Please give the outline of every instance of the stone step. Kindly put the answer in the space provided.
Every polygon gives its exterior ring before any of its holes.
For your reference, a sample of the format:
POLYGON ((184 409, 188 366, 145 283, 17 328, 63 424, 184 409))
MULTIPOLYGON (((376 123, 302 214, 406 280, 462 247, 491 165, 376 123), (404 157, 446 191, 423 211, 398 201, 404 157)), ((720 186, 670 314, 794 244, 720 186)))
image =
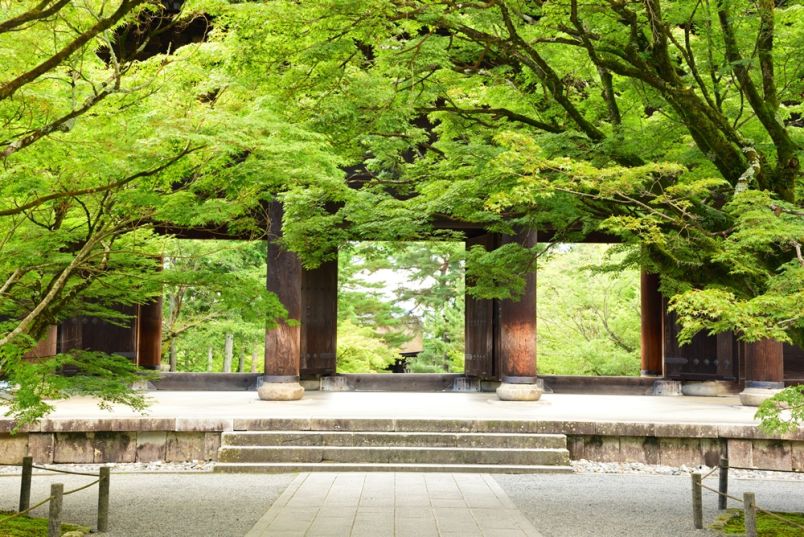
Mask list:
POLYGON ((311 431, 293 431, 253 432, 231 432, 223 433, 222 446, 321 446, 344 447, 370 447, 379 446, 416 447, 510 448, 521 449, 551 448, 556 449, 567 448, 565 435, 549 434, 464 433, 396 432, 311 431))
POLYGON ((218 461, 229 463, 273 463, 277 462, 300 463, 371 463, 436 464, 446 465, 455 464, 506 465, 567 465, 569 461, 569 454, 567 449, 513 449, 426 447, 400 447, 396 446, 374 447, 330 447, 308 446, 222 446, 218 453, 218 461))
MULTIPOLYGON (((545 424, 541 422, 527 419, 517 420, 470 419, 382 418, 237 418, 232 421, 234 432, 247 431, 329 431, 378 432, 425 432, 448 433, 543 433, 545 424)), ((551 422, 550 426, 562 430, 568 428, 551 422)))
POLYGON ((377 463, 370 464, 362 463, 217 463, 213 472, 226 473, 294 473, 319 471, 324 472, 435 472, 464 473, 506 473, 510 474, 521 473, 573 473, 573 467, 566 465, 522 465, 502 464, 498 465, 476 464, 423 464, 377 463))

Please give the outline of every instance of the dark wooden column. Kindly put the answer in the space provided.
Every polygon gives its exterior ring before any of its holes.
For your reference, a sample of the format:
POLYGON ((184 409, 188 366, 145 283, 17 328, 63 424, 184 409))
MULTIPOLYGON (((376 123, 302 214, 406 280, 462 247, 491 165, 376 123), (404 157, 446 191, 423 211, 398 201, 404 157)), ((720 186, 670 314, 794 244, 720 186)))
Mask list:
POLYGON ((162 340, 162 310, 163 304, 161 296, 155 300, 147 304, 139 306, 138 315, 138 331, 137 362, 139 366, 148 369, 158 369, 161 362, 162 340))
POLYGON ((54 325, 49 326, 43 339, 38 342, 36 346, 25 354, 25 358, 41 358, 51 356, 57 354, 58 334, 58 327, 54 325))
POLYGON ((267 289, 276 294, 288 312, 288 319, 296 321, 293 326, 281 320, 277 326, 266 331, 265 344, 265 382, 298 382, 300 372, 300 339, 301 329, 298 323, 302 317, 302 266, 296 254, 285 250, 278 242, 282 235, 282 222, 283 210, 280 202, 272 202, 269 207, 269 219, 267 289))
POLYGON ((662 352, 663 330, 662 323, 663 319, 662 298, 659 292, 659 274, 653 274, 642 271, 640 279, 641 321, 641 376, 659 376, 663 374, 662 352))
MULTIPOLYGON (((465 362, 464 371, 466 375, 487 378, 495 375, 494 356, 495 301, 490 299, 478 299, 468 295, 465 298, 465 362)), ((476 245, 480 245, 487 250, 492 250, 494 246, 494 234, 486 233, 475 237, 467 238, 466 243, 467 250, 476 245)))
POLYGON ((301 278, 302 280, 301 289, 303 313, 301 325, 300 344, 301 374, 322 375, 335 374, 336 368, 337 312, 338 290, 338 264, 336 260, 324 263, 314 270, 302 270, 301 278))
MULTIPOLYGON (((499 300, 500 346, 501 382, 512 384, 531 384, 536 382, 536 276, 534 272, 530 272, 526 277, 526 282, 523 294, 518 300, 499 300)), ((536 243, 536 231, 530 230, 518 233, 515 237, 503 237, 502 244, 515 241, 526 247, 533 247, 536 243)))
POLYGON ((745 362, 745 375, 746 387, 777 388, 784 388, 784 377, 783 344, 774 340, 767 339, 756 342, 743 344, 743 358, 745 362))

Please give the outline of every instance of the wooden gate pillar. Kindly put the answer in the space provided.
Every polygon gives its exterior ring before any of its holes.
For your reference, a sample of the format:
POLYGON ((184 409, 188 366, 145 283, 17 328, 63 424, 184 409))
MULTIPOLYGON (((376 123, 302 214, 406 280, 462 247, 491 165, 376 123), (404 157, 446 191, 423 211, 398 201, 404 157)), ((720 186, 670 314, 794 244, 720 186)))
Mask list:
POLYGON ((663 336, 663 328, 662 324, 663 318, 662 299, 659 290, 659 275, 642 271, 640 278, 641 324, 641 376, 662 376, 663 372, 662 346, 663 336))
POLYGON ((288 312, 287 319, 297 321, 292 324, 280 320, 275 327, 266 330, 265 343, 264 382, 258 390, 259 397, 264 400, 296 400, 303 396, 304 391, 299 383, 300 375, 301 328, 298 323, 302 317, 302 266, 296 254, 285 250, 278 242, 282 235, 282 223, 283 209, 280 202, 275 201, 270 203, 269 210, 267 289, 275 293, 288 312))
POLYGON ((300 337, 300 374, 305 375, 330 375, 336 372, 337 309, 338 293, 338 265, 337 260, 322 263, 318 268, 310 270, 302 270, 301 278, 302 282, 301 302, 302 306, 302 318, 300 337))
POLYGON ((163 304, 161 295, 157 299, 149 303, 139 306, 137 328, 138 326, 137 364, 141 367, 148 369, 159 369, 161 361, 162 319, 162 310, 163 304))
POLYGON ((755 342, 742 344, 742 357, 745 369, 745 390, 739 395, 743 405, 756 406, 766 399, 784 388, 784 377, 783 344, 774 340, 767 339, 755 342))
MULTIPOLYGON (((538 400, 542 393, 536 384, 536 275, 534 271, 527 273, 524 292, 518 300, 499 300, 500 346, 501 384, 497 391, 498 397, 503 400, 538 400)), ((534 247, 537 239, 535 230, 525 230, 512 237, 503 237, 502 244, 515 241, 526 247, 534 247)))
MULTIPOLYGON (((495 314, 497 301, 493 299, 484 299, 476 298, 467 294, 465 298, 465 338, 464 369, 465 375, 474 377, 487 378, 496 378, 499 374, 499 357, 495 351, 495 334, 498 329, 495 314)), ((495 248, 495 234, 485 233, 478 236, 466 238, 466 250, 476 246, 482 246, 487 252, 495 248)))

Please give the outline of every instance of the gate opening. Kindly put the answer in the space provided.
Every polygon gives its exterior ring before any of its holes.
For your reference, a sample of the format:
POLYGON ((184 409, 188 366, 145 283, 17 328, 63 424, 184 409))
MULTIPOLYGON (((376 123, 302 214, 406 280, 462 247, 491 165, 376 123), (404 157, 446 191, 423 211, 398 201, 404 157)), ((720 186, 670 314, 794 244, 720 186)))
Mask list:
POLYGON ((638 269, 623 269, 601 270, 603 266, 615 266, 627 253, 618 245, 583 243, 562 243, 552 245, 551 252, 545 261, 540 261, 537 274, 537 309, 538 373, 549 375, 610 376, 640 376, 640 274, 638 269))
POLYGON ((464 256, 465 246, 463 242, 434 241, 418 242, 399 242, 368 241, 351 243, 339 252, 337 352, 337 373, 462 373, 464 369, 464 256))

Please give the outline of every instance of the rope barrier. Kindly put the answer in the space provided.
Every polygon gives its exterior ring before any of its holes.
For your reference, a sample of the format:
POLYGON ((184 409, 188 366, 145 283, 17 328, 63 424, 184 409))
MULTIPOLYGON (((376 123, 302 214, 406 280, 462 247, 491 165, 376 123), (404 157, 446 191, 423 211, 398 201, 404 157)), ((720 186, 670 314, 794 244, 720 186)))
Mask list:
MULTIPOLYGON (((55 497, 50 496, 49 497, 36 504, 33 506, 2 519, 0 519, 0 525, 18 516, 29 513, 31 511, 45 504, 50 501, 55 497)), ((63 493, 63 497, 86 489, 90 487, 99 483, 101 479, 97 479, 91 483, 63 493)))
POLYGON ((705 479, 711 475, 717 470, 719 470, 719 467, 713 467, 707 474, 703 475, 701 479, 705 479))
POLYGON ((3 519, 0 519, 0 526, 9 520, 27 513, 45 504, 50 501, 55 497, 50 496, 49 497, 35 505, 23 511, 18 512, 3 519))
POLYGON ((783 470, 777 469, 757 468, 747 467, 731 466, 730 464, 729 468, 734 469, 754 471, 776 472, 785 473, 789 473, 800 474, 804 472, 796 470, 783 470))
MULTIPOLYGON (((782 515, 769 511, 758 506, 756 506, 756 510, 775 518, 787 524, 802 530, 804 530, 804 526, 786 518, 782 515)), ((702 484, 698 485, 703 489, 713 492, 719 495, 736 501, 744 504, 744 499, 723 493, 716 489, 707 486, 702 484)), ((729 468, 735 468, 734 466, 729 468)))
POLYGON ((702 484, 701 488, 714 492, 720 495, 728 498, 734 500, 741 502, 743 501, 742 499, 731 495, 722 493, 718 490, 712 488, 702 484))
POLYGON ((100 479, 83 486, 64 493, 62 494, 65 496, 75 493, 88 488, 100 482, 100 479))
POLYGON ((99 477, 99 474, 95 474, 82 472, 77 472, 47 467, 45 466, 33 465, 33 468, 55 472, 59 473, 84 476, 91 477, 99 477))

